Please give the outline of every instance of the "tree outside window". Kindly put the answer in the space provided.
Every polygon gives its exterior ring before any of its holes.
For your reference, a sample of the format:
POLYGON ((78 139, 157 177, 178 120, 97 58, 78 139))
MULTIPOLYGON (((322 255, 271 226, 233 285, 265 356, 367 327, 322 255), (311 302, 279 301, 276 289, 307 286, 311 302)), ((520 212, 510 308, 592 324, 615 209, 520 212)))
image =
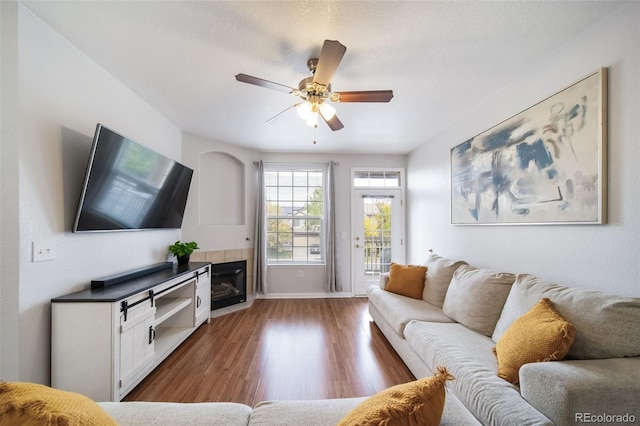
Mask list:
POLYGON ((375 272, 379 272, 383 269, 387 269, 390 258, 390 251, 392 233, 391 218, 391 204, 389 199, 372 199, 365 206, 364 229, 364 247, 365 267, 367 271, 375 272))
POLYGON ((323 262, 322 237, 324 217, 323 196, 323 170, 298 170, 265 171, 265 195, 267 259, 269 263, 318 263, 323 262))

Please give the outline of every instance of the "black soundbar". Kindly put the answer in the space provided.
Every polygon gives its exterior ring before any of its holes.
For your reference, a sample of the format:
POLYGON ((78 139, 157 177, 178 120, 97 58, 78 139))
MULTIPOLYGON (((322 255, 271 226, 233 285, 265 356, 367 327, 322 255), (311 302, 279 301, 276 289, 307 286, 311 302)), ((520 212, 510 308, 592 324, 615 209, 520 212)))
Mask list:
POLYGON ((102 278, 91 281, 91 288, 96 289, 115 285, 123 282, 166 269, 173 268, 173 262, 166 262, 164 263, 156 264, 151 266, 145 267, 120 274, 102 278))

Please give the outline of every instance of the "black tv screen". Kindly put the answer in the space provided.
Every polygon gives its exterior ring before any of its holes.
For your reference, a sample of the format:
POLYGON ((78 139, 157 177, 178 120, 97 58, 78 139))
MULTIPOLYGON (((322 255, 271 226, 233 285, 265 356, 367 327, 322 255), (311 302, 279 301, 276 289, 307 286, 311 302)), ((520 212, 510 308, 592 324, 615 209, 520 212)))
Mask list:
POLYGON ((98 123, 96 129, 73 232, 89 232, 177 228, 181 227, 193 170, 181 164, 129 139, 98 123))

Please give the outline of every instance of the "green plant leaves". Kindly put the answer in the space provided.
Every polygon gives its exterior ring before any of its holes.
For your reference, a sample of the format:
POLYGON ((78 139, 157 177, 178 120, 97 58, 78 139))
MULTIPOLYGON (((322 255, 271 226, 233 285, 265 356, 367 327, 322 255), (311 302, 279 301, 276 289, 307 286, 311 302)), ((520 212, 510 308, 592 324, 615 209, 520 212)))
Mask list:
POLYGON ((173 244, 168 247, 169 251, 172 255, 177 257, 182 256, 190 255, 195 250, 199 248, 196 242, 194 241, 183 243, 178 240, 173 244))

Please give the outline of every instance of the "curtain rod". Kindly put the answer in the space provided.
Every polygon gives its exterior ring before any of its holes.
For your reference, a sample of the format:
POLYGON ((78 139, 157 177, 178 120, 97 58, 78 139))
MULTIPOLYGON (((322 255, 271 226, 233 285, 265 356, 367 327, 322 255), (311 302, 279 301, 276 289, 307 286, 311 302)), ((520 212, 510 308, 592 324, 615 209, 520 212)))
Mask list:
MULTIPOLYGON (((278 162, 264 162, 267 164, 293 164, 297 162, 292 163, 278 162)), ((340 164, 339 162, 333 161, 333 165, 335 166, 339 166, 340 164)), ((259 161, 253 161, 253 164, 257 166, 259 163, 259 161)), ((312 162, 310 163, 304 163, 307 164, 315 164, 312 162)), ((326 164, 324 163, 316 163, 319 164, 326 164)))

